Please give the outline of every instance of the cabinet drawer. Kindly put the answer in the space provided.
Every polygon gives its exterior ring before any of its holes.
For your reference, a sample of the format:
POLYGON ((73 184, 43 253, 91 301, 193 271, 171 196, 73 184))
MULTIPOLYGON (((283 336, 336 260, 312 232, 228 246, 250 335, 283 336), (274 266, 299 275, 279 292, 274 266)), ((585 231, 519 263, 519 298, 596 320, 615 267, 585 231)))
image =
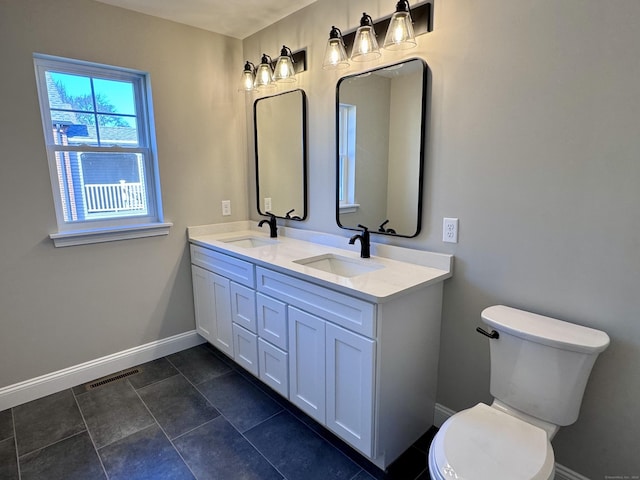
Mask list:
POLYGON ((325 319, 368 337, 375 337, 376 327, 376 305, 308 282, 274 272, 260 267, 256 267, 256 274, 257 290, 325 319))
POLYGON ((255 276, 253 264, 230 256, 192 244, 190 247, 191 257, 191 262, 196 265, 221 275, 243 285, 254 288, 255 284, 255 276))
POLYGON ((256 296, 257 312, 258 335, 274 345, 285 351, 288 351, 287 330, 287 313, 286 304, 257 292, 256 296))
POLYGON ((288 399, 289 382, 288 381, 288 354, 260 338, 258 339, 259 365, 259 378, 274 390, 288 399))
POLYGON ((233 324, 234 359, 234 361, 251 373, 256 376, 259 374, 258 361, 257 336, 236 324, 233 324))
POLYGON ((256 302, 255 291, 247 287, 231 282, 231 309, 233 322, 241 326, 254 333, 257 333, 256 310, 256 302))

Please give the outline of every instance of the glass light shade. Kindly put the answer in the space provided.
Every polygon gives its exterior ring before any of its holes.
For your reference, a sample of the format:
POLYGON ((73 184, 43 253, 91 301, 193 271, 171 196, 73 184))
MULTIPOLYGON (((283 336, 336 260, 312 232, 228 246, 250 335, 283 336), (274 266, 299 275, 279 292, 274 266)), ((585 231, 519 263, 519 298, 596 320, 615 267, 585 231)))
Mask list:
POLYGON ((387 30, 383 48, 391 50, 398 50, 412 48, 417 45, 415 37, 410 13, 405 11, 397 11, 392 16, 387 30))
POLYGON ((263 55, 261 62, 256 71, 255 78, 254 87, 258 89, 264 89, 276 87, 275 86, 273 78, 273 73, 268 56, 263 55))
POLYGON ((273 78, 275 82, 288 83, 296 81, 295 75, 295 71, 294 67, 293 62, 290 56, 286 55, 286 56, 281 55, 278 59, 276 64, 274 73, 273 78))
POLYGON ((349 66, 348 58, 346 52, 342 35, 339 29, 333 26, 330 35, 326 48, 323 64, 323 69, 342 69, 349 66))
POLYGON ((356 61, 367 61, 379 58, 381 55, 376 37, 375 31, 372 25, 363 25, 358 28, 355 36, 353 48, 351 56, 351 60, 356 61))
POLYGON ((255 79, 254 70, 253 64, 250 62, 246 62, 243 73, 242 74, 240 91, 250 92, 254 90, 254 83, 255 79))

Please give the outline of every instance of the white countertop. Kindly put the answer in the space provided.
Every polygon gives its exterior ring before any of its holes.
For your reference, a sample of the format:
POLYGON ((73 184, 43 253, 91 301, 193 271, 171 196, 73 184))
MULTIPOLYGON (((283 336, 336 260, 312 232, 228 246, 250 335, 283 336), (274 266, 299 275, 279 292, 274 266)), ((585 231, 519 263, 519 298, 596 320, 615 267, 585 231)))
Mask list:
POLYGON ((235 238, 248 237, 269 239, 268 228, 258 229, 257 222, 245 221, 201 226, 188 228, 188 240, 193 244, 221 252, 237 258, 372 302, 381 303, 414 290, 440 282, 452 276, 453 255, 449 255, 378 244, 371 242, 371 258, 360 259, 360 243, 348 245, 348 239, 339 236, 279 226, 275 243, 258 247, 248 248, 224 242, 235 238), (300 264, 295 261, 324 254, 332 254, 352 259, 363 264, 375 264, 383 268, 351 277, 345 277, 300 264))

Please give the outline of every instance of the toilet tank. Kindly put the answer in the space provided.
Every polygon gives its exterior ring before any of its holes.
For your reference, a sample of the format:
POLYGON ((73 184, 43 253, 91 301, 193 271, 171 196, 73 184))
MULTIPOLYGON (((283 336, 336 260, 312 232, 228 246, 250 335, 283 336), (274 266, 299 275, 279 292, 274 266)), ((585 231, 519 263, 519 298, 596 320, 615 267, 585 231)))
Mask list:
POLYGON ((570 425, 577 420, 586 384, 596 358, 609 344, 609 336, 601 331, 505 306, 491 306, 482 311, 482 320, 499 334, 499 338, 490 340, 491 370, 490 392, 496 399, 515 409, 558 426, 570 425))

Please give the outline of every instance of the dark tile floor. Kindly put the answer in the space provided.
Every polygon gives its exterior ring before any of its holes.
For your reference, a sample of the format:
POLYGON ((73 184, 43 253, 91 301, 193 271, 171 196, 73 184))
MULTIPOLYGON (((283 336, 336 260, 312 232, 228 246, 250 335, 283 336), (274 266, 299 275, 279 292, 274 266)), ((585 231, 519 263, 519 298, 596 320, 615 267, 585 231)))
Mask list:
POLYGON ((435 428, 426 433, 384 473, 332 434, 207 344, 196 347, 141 365, 138 373, 90 390, 82 385, 0 412, 0 480, 121 480, 189 479, 324 480, 428 480, 427 453, 435 428))

